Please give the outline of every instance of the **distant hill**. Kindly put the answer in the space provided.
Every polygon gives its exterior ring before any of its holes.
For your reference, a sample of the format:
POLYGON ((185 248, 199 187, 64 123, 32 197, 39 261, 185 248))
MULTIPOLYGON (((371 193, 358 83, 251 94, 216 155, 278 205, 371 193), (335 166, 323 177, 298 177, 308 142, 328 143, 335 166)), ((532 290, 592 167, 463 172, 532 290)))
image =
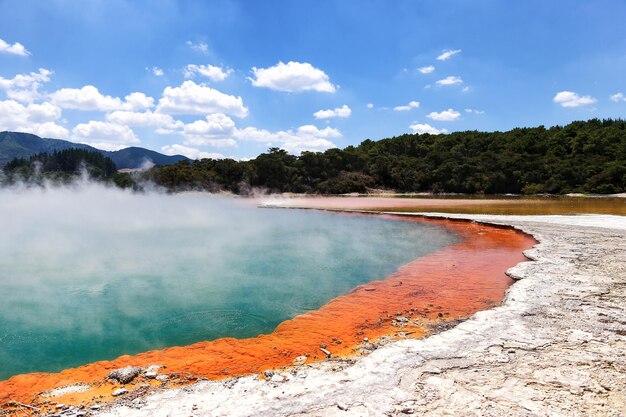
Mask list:
POLYGON ((161 166, 174 164, 180 161, 189 160, 187 157, 180 155, 169 156, 148 149, 137 147, 126 148, 118 151, 103 151, 87 145, 57 139, 43 138, 29 133, 13 132, 4 131, 0 133, 0 167, 2 167, 15 158, 28 158, 34 155, 42 153, 51 153, 55 151, 61 151, 69 149, 79 149, 99 152, 105 156, 112 159, 118 169, 129 168, 138 168, 144 165, 146 161, 150 161, 156 165, 161 166))

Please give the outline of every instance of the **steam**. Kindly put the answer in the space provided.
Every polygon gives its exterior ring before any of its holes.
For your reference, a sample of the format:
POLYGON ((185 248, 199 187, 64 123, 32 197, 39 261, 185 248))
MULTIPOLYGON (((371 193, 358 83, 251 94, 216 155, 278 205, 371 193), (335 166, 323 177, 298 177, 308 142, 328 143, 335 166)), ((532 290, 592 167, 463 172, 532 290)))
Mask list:
POLYGON ((58 187, 28 187, 21 185, 0 189, 0 325, 0 379, 27 371, 51 371, 124 354, 228 336, 247 337, 272 330, 279 322, 318 306, 364 282, 382 278, 404 263, 453 242, 456 238, 431 226, 296 210, 257 209, 255 200, 198 193, 167 194, 154 190, 138 193, 90 182, 86 177, 70 185, 58 187))

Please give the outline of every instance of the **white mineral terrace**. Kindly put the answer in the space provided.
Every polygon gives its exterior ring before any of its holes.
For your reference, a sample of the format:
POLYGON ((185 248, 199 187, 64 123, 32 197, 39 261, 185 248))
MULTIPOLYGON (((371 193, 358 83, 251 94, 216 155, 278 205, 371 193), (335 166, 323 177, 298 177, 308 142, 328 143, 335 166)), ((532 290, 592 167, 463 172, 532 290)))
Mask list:
POLYGON ((182 388, 159 391, 141 398, 124 399, 99 412, 101 416, 367 416, 416 415, 439 416, 625 416, 626 409, 626 217, 602 215, 565 216, 427 215, 467 219, 514 226, 536 237, 541 242, 525 254, 534 261, 519 264, 507 271, 517 279, 500 307, 478 313, 452 329, 422 340, 404 340, 388 344, 356 362, 328 362, 277 373, 266 381, 253 376, 214 382, 202 382, 182 388))

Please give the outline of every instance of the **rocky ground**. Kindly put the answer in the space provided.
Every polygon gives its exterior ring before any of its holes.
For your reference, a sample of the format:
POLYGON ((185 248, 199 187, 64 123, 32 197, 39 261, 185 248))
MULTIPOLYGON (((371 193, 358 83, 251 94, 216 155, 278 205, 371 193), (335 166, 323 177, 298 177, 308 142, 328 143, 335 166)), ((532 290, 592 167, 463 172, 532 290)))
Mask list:
POLYGON ((408 340, 390 343, 357 361, 332 361, 268 375, 267 381, 254 376, 216 382, 206 381, 182 388, 166 390, 138 398, 122 400, 111 408, 100 410, 100 416, 390 416, 401 415, 460 416, 626 416, 626 216, 490 216, 444 215, 515 226, 533 235, 541 242, 526 254, 535 261, 519 264, 508 272, 520 280, 512 286, 500 307, 478 313, 452 329, 422 340, 408 340))

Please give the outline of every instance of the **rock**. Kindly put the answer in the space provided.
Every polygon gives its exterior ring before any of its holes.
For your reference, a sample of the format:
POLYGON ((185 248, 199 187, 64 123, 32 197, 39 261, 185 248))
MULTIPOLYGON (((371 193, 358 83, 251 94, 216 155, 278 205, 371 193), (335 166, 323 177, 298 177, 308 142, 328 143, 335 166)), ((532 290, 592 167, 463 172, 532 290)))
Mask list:
POLYGON ((146 373, 151 372, 157 372, 165 367, 162 365, 152 364, 154 365, 150 365, 144 369, 146 373))
POLYGON ((120 388, 113 391, 112 396, 116 397, 119 396, 123 395, 128 393, 128 390, 124 388, 120 388))
POLYGON ((292 361, 293 365, 298 366, 305 364, 308 358, 304 355, 302 355, 297 357, 292 361))
POLYGON ((91 406, 90 409, 95 411, 96 410, 100 410, 101 406, 97 404, 95 404, 91 406))
POLYGON ((149 379, 155 379, 157 377, 157 373, 153 371, 152 371, 144 373, 144 376, 149 379))
POLYGON ((143 370, 141 367, 126 366, 128 367, 121 368, 111 371, 107 377, 109 379, 115 380, 122 384, 126 384, 130 382, 140 375, 143 370))
POLYGON ((331 356, 331 352, 324 348, 320 348, 321 351, 325 354, 327 358, 330 358, 331 356))
POLYGON ((162 382, 166 381, 170 378, 168 376, 164 374, 159 374, 161 375, 157 375, 155 379, 162 382))
POLYGON ((275 372, 272 370, 267 370, 263 372, 264 376, 266 379, 270 379, 274 374, 275 372))

